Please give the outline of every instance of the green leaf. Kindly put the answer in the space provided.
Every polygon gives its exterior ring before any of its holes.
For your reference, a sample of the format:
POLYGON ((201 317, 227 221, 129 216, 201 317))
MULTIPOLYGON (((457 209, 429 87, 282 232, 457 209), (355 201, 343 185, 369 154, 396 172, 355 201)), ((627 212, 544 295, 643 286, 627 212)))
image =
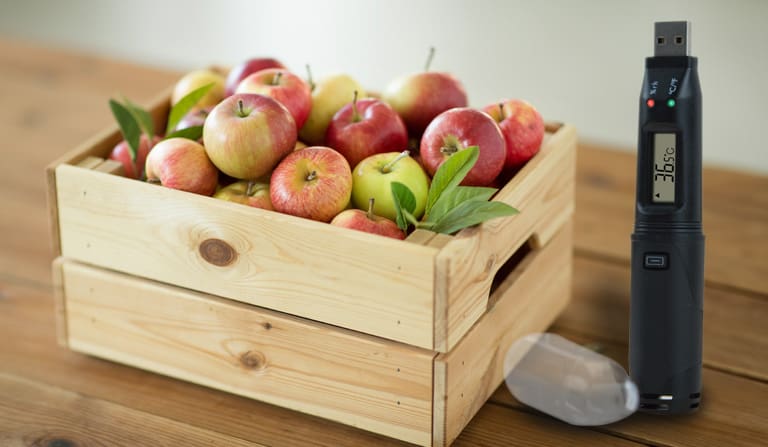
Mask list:
POLYGON ((479 154, 479 148, 476 146, 471 146, 455 153, 441 164, 434 176, 429 190, 425 213, 429 215, 432 208, 444 192, 449 191, 459 184, 464 178, 477 161, 479 154))
POLYGON ((152 117, 148 111, 133 103, 124 97, 124 102, 127 109, 131 112, 140 128, 150 142, 152 141, 155 134, 154 131, 154 123, 152 117))
POLYGON ((438 222, 442 217, 460 204, 466 201, 486 201, 490 199, 497 190, 496 188, 482 187, 456 186, 455 188, 444 192, 433 206, 428 216, 426 216, 426 220, 433 222, 438 222))
POLYGON ((391 182, 391 190, 396 212, 396 222, 399 228, 406 232, 407 230, 409 222, 406 212, 413 218, 412 214, 416 207, 416 200, 412 191, 405 185, 399 182, 391 182))
POLYGON ((178 101, 171 109, 168 120, 165 134, 171 133, 179 122, 199 101, 214 85, 214 83, 210 83, 192 91, 178 101))
POLYGON ((518 214, 518 210, 502 202, 494 201, 487 202, 479 201, 465 201, 449 212, 432 227, 432 231, 440 233, 451 234, 470 226, 478 224, 490 219, 518 214))
POLYGON ((165 136, 164 140, 172 138, 185 138, 196 141, 202 137, 203 133, 203 126, 192 126, 187 128, 181 129, 171 133, 165 136))
POLYGON ((113 99, 109 99, 109 104, 113 115, 117 122, 123 136, 128 144, 131 160, 135 163, 139 147, 141 131, 137 122, 132 113, 123 105, 113 99))

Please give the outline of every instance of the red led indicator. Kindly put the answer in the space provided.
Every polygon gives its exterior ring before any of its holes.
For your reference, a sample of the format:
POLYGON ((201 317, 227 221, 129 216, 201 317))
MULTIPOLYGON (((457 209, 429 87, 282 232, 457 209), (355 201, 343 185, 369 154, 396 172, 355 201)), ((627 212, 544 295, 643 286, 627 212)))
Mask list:
POLYGON ((655 103, 654 99, 648 99, 646 103, 649 108, 653 108, 655 104, 655 103))

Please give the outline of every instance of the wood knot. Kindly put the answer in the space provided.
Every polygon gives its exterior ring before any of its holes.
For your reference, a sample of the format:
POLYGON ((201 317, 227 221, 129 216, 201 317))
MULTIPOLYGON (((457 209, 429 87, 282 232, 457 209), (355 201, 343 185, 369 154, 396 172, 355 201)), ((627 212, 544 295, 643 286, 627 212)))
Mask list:
POLYGON ((203 259, 211 264, 222 267, 232 264, 237 259, 237 253, 231 245, 220 239, 211 238, 203 241, 199 247, 199 252, 203 259))
POLYGON ((36 439, 29 444, 32 447, 77 447, 78 445, 76 442, 65 438, 57 437, 51 437, 50 435, 46 435, 36 439))
POLYGON ((252 370, 257 370, 262 369, 266 367, 266 359, 264 355, 260 352, 254 351, 249 350, 239 356, 239 361, 242 366, 247 369, 252 370))

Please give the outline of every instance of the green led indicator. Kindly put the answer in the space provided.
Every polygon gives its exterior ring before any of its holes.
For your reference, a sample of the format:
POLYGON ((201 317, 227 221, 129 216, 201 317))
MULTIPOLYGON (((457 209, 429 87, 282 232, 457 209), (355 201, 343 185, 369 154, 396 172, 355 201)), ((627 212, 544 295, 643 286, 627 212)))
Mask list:
POLYGON ((674 99, 671 98, 667 100, 667 106, 671 108, 675 106, 676 102, 674 99))

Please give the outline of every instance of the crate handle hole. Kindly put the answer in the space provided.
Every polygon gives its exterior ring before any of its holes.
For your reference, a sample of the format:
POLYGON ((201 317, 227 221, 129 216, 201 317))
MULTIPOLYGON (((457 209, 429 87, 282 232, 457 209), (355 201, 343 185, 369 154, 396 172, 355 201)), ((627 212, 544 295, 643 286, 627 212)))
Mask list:
POLYGON ((493 307, 505 288, 514 281, 512 279, 519 275, 525 260, 528 259, 533 252, 537 251, 538 247, 536 235, 532 235, 500 266, 493 278, 489 294, 488 309, 493 307))

